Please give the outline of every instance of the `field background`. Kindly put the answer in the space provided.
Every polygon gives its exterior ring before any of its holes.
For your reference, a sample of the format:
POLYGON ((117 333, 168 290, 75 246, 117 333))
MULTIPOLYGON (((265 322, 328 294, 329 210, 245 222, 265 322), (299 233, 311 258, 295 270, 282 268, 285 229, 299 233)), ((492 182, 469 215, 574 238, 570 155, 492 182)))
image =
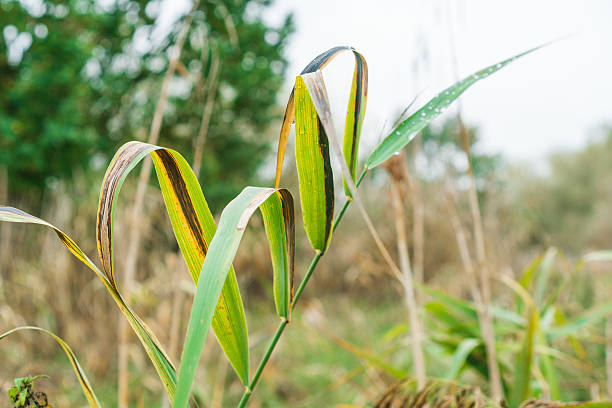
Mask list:
MULTIPOLYGON (((490 389, 483 345, 455 226, 460 224, 468 242, 469 258, 475 263, 473 222, 469 200, 470 182, 460 136, 469 139, 492 287, 498 359, 507 393, 524 377, 532 396, 565 400, 612 400, 612 114, 609 102, 610 80, 599 71, 610 65, 609 52, 591 63, 598 68, 585 72, 583 57, 600 55, 606 32, 597 32, 600 16, 610 9, 585 6, 575 18, 590 17, 596 23, 584 34, 560 41, 505 69, 487 90, 487 80, 475 86, 472 98, 441 116, 389 163, 368 175, 359 193, 385 245, 399 263, 394 197, 400 197, 420 317, 424 325, 422 340, 428 377, 490 389), (532 360, 525 372, 519 365, 528 332, 529 307, 508 279, 515 281, 533 300, 540 327, 532 360), (580 83, 538 70, 550 63, 585 79, 580 83), (561 62, 564 48, 586 52, 561 62), (530 87, 538 96, 549 90, 546 102, 529 96, 530 87), (519 96, 512 92, 514 81, 520 82, 519 96)), ((202 187, 217 220, 224 206, 246 185, 272 186, 278 133, 293 78, 313 56, 348 38, 331 33, 323 41, 313 34, 312 16, 299 5, 248 1, 202 2, 194 12, 174 74, 167 76, 174 44, 181 39, 191 4, 172 7, 160 1, 0 1, 0 204, 20 208, 55 224, 74 238, 92 259, 97 259, 95 227, 100 182, 114 152, 127 140, 150 140, 156 107, 165 102, 157 144, 176 149, 197 167, 202 187)), ((391 275, 356 208, 350 207, 251 399, 251 407, 365 406, 398 379, 414 374, 409 319, 403 288, 391 275)), ((128 407, 167 407, 161 383, 135 336, 119 339, 120 314, 98 279, 73 258, 51 232, 32 226, 0 223, 0 333, 21 325, 37 325, 57 333, 73 348, 104 406, 117 406, 119 377, 123 378, 128 407), (119 368, 119 344, 124 344, 125 368, 119 368)), ((404 51, 394 44, 406 34, 398 23, 379 34, 391 44, 387 52, 404 55, 387 63, 400 68, 381 74, 386 62, 368 38, 355 40, 371 66, 372 78, 361 151, 365 157, 417 95, 411 113, 459 76, 570 31, 556 21, 535 39, 519 37, 505 55, 484 46, 477 61, 463 39, 474 5, 450 6, 441 0, 431 7, 416 1, 411 11, 423 13, 404 51)), ((122 287, 130 293, 132 304, 177 362, 194 290, 175 241, 158 185, 150 178, 136 226, 132 210, 139 182, 139 167, 124 183, 115 215, 115 262, 122 287), (133 279, 123 280, 135 227, 142 233, 133 279)), ((48 374, 36 383, 56 406, 86 406, 81 390, 63 353, 52 340, 37 333, 21 333, 0 341, 0 407, 9 406, 5 395, 15 377, 48 374)), ((249 226, 234 264, 245 303, 253 364, 258 362, 278 322, 272 297, 271 268, 262 220, 256 216, 249 226)), ((212 335, 207 340, 195 388, 207 408, 235 406, 244 390, 212 335)), ((326 74, 338 124, 344 121, 352 62, 348 56, 326 74)), ((295 281, 299 283, 313 254, 298 215, 295 281)), ((281 184, 299 196, 291 141, 281 184)), ((337 210, 343 204, 342 180, 336 172, 337 210)), ((571 14, 567 5, 560 5, 561 20, 571 14)), ((387 13, 406 11, 384 3, 387 13)), ((498 15, 484 7, 480 16, 498 15)), ((384 25, 372 10, 377 28, 384 25)))

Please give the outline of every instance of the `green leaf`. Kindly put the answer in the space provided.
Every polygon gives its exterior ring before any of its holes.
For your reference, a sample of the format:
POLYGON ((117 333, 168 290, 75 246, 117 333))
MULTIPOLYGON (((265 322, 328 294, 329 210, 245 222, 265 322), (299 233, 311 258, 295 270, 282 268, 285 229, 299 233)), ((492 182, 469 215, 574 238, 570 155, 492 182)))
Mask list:
POLYGON ((263 215, 265 229, 268 240, 274 275, 273 280, 273 290, 277 312, 282 319, 290 320, 293 296, 293 284, 295 241, 295 228, 293 223, 288 221, 294 220, 294 208, 292 196, 285 190, 280 190, 269 198, 259 207, 263 215))
MULTIPOLYGON (((86 375, 71 348, 59 337, 53 333, 45 329, 33 326, 24 326, 15 328, 4 333, 0 334, 0 340, 10 335, 20 331, 29 330, 38 331, 47 334, 57 341, 64 351, 70 362, 76 375, 83 392, 90 406, 95 408, 101 406, 88 380, 86 375)), ((9 389, 9 396, 12 400, 17 393, 23 380, 29 381, 29 385, 31 388, 31 382, 38 377, 23 379, 15 379, 16 387, 9 389)), ((28 394, 28 390, 24 389, 20 396, 20 402, 22 406, 25 404, 25 399, 28 394)))
POLYGON ((329 141, 317 114, 317 112, 302 78, 298 76, 295 83, 295 138, 295 154, 298 173, 301 204, 305 230, 312 246, 316 251, 324 253, 328 246, 331 237, 334 214, 334 186, 329 151, 329 141))
POLYGON ((554 327, 547 330, 546 333, 551 340, 575 334, 585 328, 585 326, 591 325, 609 316, 612 311, 612 301, 592 308, 570 322, 561 326, 554 327))
MULTIPOLYGON (((294 206, 289 190, 253 187, 247 187, 233 200, 226 206, 221 216, 218 229, 212 240, 205 258, 193 303, 181 359, 177 389, 173 405, 174 408, 184 408, 187 404, 196 371, 218 299, 248 222, 253 213, 272 197, 271 205, 294 206), (278 201, 278 193, 283 197, 278 201)), ((291 233, 294 224, 293 211, 289 209, 282 210, 266 208, 262 213, 263 217, 277 217, 281 214, 285 217, 283 221, 284 228, 267 228, 267 234, 275 234, 279 235, 278 241, 288 240, 288 250, 293 252, 294 242, 291 233)), ((268 221, 268 227, 279 226, 279 221, 268 221)), ((283 294, 279 292, 277 303, 284 303, 283 294)), ((282 279, 288 275, 284 271, 277 275, 282 279)), ((288 267, 292 266, 290 261, 283 263, 288 267)), ((274 243, 271 248, 279 245, 274 243)), ((291 259, 288 253, 286 259, 291 259)), ((277 259, 277 264, 282 263, 277 259)))
POLYGON ((469 338, 462 341, 457 348, 453 356, 452 360, 451 365, 447 372, 443 377, 448 380, 452 380, 457 379, 459 374, 465 363, 470 353, 480 344, 481 344, 480 340, 473 338, 469 338))
POLYGON ((404 121, 398 126, 379 144, 366 161, 366 168, 370 169, 376 167, 381 164, 411 141, 417 133, 443 112, 447 107, 472 85, 480 80, 485 78, 499 70, 517 59, 538 49, 545 45, 534 48, 498 63, 485 68, 470 75, 459 81, 438 94, 425 105, 404 121))
MULTIPOLYGON (((354 50, 355 63, 355 67, 347 111, 343 144, 343 153, 353 181, 356 181, 356 173, 358 158, 358 153, 359 143, 362 125, 365 115, 368 87, 368 73, 367 64, 364 57, 354 50)), ((345 193, 347 197, 352 197, 352 193, 347 185, 345 179, 344 184, 345 193)))
MULTIPOLYGON (((113 217, 116 200, 123 182, 131 170, 149 153, 152 157, 157 176, 174 233, 193 280, 197 284, 201 268, 210 242, 216 231, 216 225, 195 175, 183 157, 177 151, 139 142, 128 142, 119 149, 108 168, 102 184, 98 214, 97 231, 98 247, 106 275, 116 289, 113 268, 113 217)), ((246 384, 249 371, 248 338, 244 309, 233 267, 230 264, 229 273, 215 312, 212 327, 222 348, 240 379, 246 384)))
POLYGON ((523 338, 521 347, 514 366, 514 378, 510 392, 509 399, 509 408, 518 408, 523 401, 530 397, 531 374, 534 361, 534 351, 537 334, 539 330, 539 315, 533 299, 523 286, 507 276, 502 276, 502 282, 509 286, 522 300, 526 307, 526 312, 528 320, 528 324, 523 338))
MULTIPOLYGON (((354 53, 356 60, 356 64, 353 82, 355 85, 355 90, 352 89, 350 98, 355 98, 355 103, 352 105, 350 100, 347 116, 358 117, 357 122, 357 133, 354 126, 349 134, 345 133, 345 144, 347 144, 346 138, 351 138, 351 151, 354 155, 356 163, 359 135, 361 124, 365 110, 365 105, 367 94, 367 65, 363 56, 351 47, 345 46, 336 46, 322 53, 309 62, 300 75, 321 70, 335 58, 339 54, 346 51, 350 51, 354 53), (358 90, 358 84, 362 87, 358 90)), ((276 168, 275 187, 279 188, 285 153, 291 126, 295 118, 295 105, 294 101, 295 93, 295 89, 293 89, 288 100, 280 132, 276 168)))

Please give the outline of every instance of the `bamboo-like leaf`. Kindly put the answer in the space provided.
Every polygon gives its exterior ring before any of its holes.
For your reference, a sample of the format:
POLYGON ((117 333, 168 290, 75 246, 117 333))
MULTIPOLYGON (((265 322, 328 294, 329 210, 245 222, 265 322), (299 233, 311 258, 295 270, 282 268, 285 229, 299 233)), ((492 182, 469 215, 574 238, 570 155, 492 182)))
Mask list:
POLYGON ((516 360, 514 371, 514 379, 510 393, 509 400, 509 408, 518 408, 522 402, 530 397, 530 388, 532 367, 534 360, 534 351, 536 338, 539 331, 539 316, 534 300, 524 288, 517 282, 506 276, 502 276, 502 282, 508 286, 519 295, 526 306, 526 311, 528 323, 520 350, 516 360))
MULTIPOLYGON (((343 144, 343 153, 347 164, 350 171, 350 175, 355 182, 358 158, 358 150, 361 131, 362 126, 365 115, 368 87, 368 75, 367 64, 364 57, 355 51, 355 67, 347 111, 343 144)), ((345 180, 344 185, 345 193, 348 197, 352 197, 352 193, 345 180)))
MULTIPOLYGON (((328 50, 314 58, 302 71, 300 75, 321 70, 338 55, 345 51, 350 51, 354 53, 355 57, 355 68, 347 115, 347 128, 350 119, 352 124, 349 130, 345 131, 345 137, 344 141, 347 163, 352 164, 356 169, 356 162, 358 154, 358 145, 361 126, 365 112, 368 83, 367 81, 368 77, 367 65, 363 56, 351 47, 345 46, 338 46, 328 50)), ((275 187, 279 188, 285 153, 291 126, 295 117, 295 105, 294 101, 295 89, 293 89, 290 95, 287 103, 283 121, 281 126, 277 156, 275 187)))
POLYGON ((84 394, 88 402, 90 407, 95 408, 101 407, 101 406, 85 373, 72 350, 66 342, 61 338, 48 330, 34 326, 21 326, 0 334, 0 340, 10 335, 20 331, 29 330, 38 331, 46 334, 52 337, 62 348, 69 360, 72 366, 84 394))
POLYGON ((326 250, 330 240, 334 215, 334 186, 329 153, 329 141, 317 114, 316 110, 301 76, 297 76, 295 86, 296 135, 295 152, 299 181, 300 197, 304 221, 304 227, 313 248, 322 253, 326 250))
POLYGON ((111 283, 106 275, 92 262, 72 239, 55 226, 39 218, 33 216, 20 210, 10 207, 0 207, 0 221, 35 224, 46 226, 52 229, 67 248, 82 262, 88 267, 98 276, 125 316, 140 340, 160 377, 170 399, 173 398, 176 385, 176 374, 173 366, 158 340, 150 330, 138 316, 125 302, 117 290, 115 285, 111 283))
MULTIPOLYGON (((273 264, 283 265, 284 271, 275 271, 275 278, 284 279, 292 275, 292 271, 285 272, 286 268, 292 267, 292 257, 294 245, 293 227, 294 223, 293 210, 286 208, 278 209, 279 205, 283 207, 293 207, 292 197, 288 190, 267 188, 247 187, 233 200, 225 208, 221 216, 218 229, 210 244, 207 255, 204 261, 193 304, 181 359, 176 395, 173 404, 173 408, 184 408, 187 404, 190 391, 193 384, 195 373, 213 316, 215 307, 247 224, 253 213, 271 198, 270 203, 261 210, 264 218, 283 216, 283 220, 268 220, 266 229, 269 239, 273 235, 277 236, 271 240, 277 242, 270 245, 273 257, 279 257, 273 264), (286 255, 280 255, 281 243, 284 239, 288 250, 286 255)), ((281 310, 288 304, 283 295, 292 293, 290 288, 274 291, 281 310)))
MULTIPOLYGON (((113 245, 113 217, 116 198, 127 175, 146 155, 151 154, 168 213, 172 223, 173 230, 193 280, 197 284, 201 268, 210 242, 216 231, 216 225, 196 177, 183 157, 177 151, 139 142, 129 142, 120 148, 113 159, 105 175, 101 191, 98 214, 97 232, 98 246, 105 273, 112 285, 116 288, 113 267, 112 249, 113 245)), ((228 277, 226 281, 214 315, 212 326, 218 340, 234 369, 245 385, 248 381, 249 365, 248 340, 244 309, 233 267, 230 264, 228 277)))
POLYGON ((262 213, 272 261, 274 275, 273 280, 273 290, 277 312, 282 319, 290 320, 292 307, 293 293, 293 284, 295 241, 294 210, 293 197, 285 190, 281 190, 269 197, 260 207, 262 213))
POLYGON ((398 126, 379 144, 366 161, 366 168, 370 169, 376 167, 381 164, 411 141, 417 133, 425 127, 434 119, 438 116, 454 101, 473 84, 489 76, 517 59, 538 49, 545 45, 534 48, 498 63, 485 68, 459 81, 438 94, 420 109, 404 121, 398 126))
POLYGON ((469 338, 463 340, 459 345, 453 355, 451 365, 444 377, 445 379, 450 380, 458 379, 457 378, 467 359, 471 352, 481 343, 478 339, 473 338, 469 338))

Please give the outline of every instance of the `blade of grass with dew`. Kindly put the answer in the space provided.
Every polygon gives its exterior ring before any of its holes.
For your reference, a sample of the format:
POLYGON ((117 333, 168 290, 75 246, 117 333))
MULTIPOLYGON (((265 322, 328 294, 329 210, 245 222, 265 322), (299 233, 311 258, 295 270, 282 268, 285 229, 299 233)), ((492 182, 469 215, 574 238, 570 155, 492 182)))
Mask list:
POLYGON ((83 392, 88 402, 90 407, 95 408, 101 407, 101 406, 85 373, 72 350, 66 342, 61 338, 48 330, 34 326, 21 326, 10 330, 4 333, 0 334, 0 340, 1 340, 10 335, 22 331, 29 330, 42 332, 52 337, 62 348, 69 360, 76 375, 83 392))
MULTIPOLYGON (((279 206, 293 206, 293 199, 288 190, 256 187, 247 187, 233 200, 224 209, 220 219, 218 229, 211 242, 202 267, 201 279, 199 279, 190 317, 180 365, 176 396, 173 404, 173 408, 183 408, 187 405, 188 399, 205 340, 213 317, 213 313, 225 281, 248 222, 255 211, 260 208, 264 218, 282 216, 284 228, 266 229, 269 241, 272 235, 278 236, 272 240, 287 241, 288 250, 287 259, 293 253, 295 242, 291 233, 294 227, 293 211, 288 209, 278 209, 279 206), (271 199, 269 205, 278 207, 273 210, 262 204, 271 199)), ((280 226, 280 222, 269 222, 267 227, 280 226)), ((292 262, 286 261, 284 267, 292 267, 292 262)), ((282 246, 274 244, 269 246, 279 248, 282 246)), ((287 275, 292 276, 292 270, 287 275)))
POLYGON ((329 140, 318 117, 316 110, 301 76, 297 76, 295 84, 295 154, 298 173, 301 204, 305 230, 312 246, 316 251, 324 253, 328 246, 331 237, 334 214, 334 186, 329 151, 329 140))
POLYGON ((164 351, 159 341, 137 314, 127 305, 119 293, 115 285, 111 284, 107 276, 95 265, 72 239, 55 226, 39 218, 33 216, 20 210, 10 207, 0 207, 0 221, 4 221, 20 223, 36 224, 46 226, 52 229, 67 248, 74 255, 97 275, 113 298, 137 335, 154 366, 159 376, 170 399, 173 398, 176 385, 176 373, 174 368, 167 355, 164 351))
POLYGON ((471 75, 464 78, 438 94, 420 109, 404 121, 391 132, 375 149, 366 161, 366 168, 370 169, 376 167, 384 162, 396 152, 400 150, 414 138, 416 134, 438 116, 454 101, 473 84, 487 77, 519 58, 543 47, 545 44, 531 49, 515 56, 480 70, 471 75))
MULTIPOLYGON (((176 238, 193 280, 197 284, 201 268, 210 242, 216 230, 216 225, 196 177, 183 157, 177 151, 139 142, 129 142, 122 146, 116 154, 106 172, 101 190, 98 214, 97 232, 98 246, 105 272, 111 283, 115 286, 113 267, 113 217, 116 200, 123 182, 131 170, 147 155, 151 154, 164 200, 176 238)), ((214 315, 212 326, 217 338, 232 366, 244 384, 248 383, 249 365, 248 340, 244 309, 233 267, 230 264, 228 277, 226 281, 214 315)))
MULTIPOLYGON (((361 88, 359 92, 355 97, 355 103, 352 110, 350 103, 347 115, 359 115, 360 117, 357 122, 362 121, 365 110, 365 99, 367 95, 367 66, 362 55, 351 47, 345 46, 336 46, 322 53, 309 62, 300 74, 311 73, 322 69, 333 60, 336 56, 345 51, 350 51, 354 53, 356 60, 356 64, 362 63, 360 67, 356 67, 353 79, 354 84, 357 80, 361 84, 361 88)), ((275 183, 275 187, 279 187, 285 153, 291 126, 295 117, 295 105, 294 101, 295 89, 293 89, 289 97, 280 131, 277 157, 275 183)), ((344 135, 346 137, 355 138, 351 146, 355 146, 355 157, 357 157, 357 146, 359 135, 352 132, 344 135)), ((357 86, 355 86, 355 92, 357 92, 357 86)), ((353 94, 353 90, 351 90, 351 98, 353 94)))

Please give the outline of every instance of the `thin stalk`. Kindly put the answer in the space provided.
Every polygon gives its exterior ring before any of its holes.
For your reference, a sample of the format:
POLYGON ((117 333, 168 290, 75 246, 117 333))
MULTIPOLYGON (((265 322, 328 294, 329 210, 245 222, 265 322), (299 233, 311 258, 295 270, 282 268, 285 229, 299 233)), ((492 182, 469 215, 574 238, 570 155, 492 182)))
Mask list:
POLYGON ((477 262, 480 280, 480 285, 483 307, 483 318, 481 322, 481 328, 483 337, 487 351, 487 358, 488 368, 492 397, 496 400, 501 400, 503 397, 503 390, 501 381, 501 377, 496 355, 494 326, 491 308, 491 292, 490 273, 487 262, 484 239, 483 224, 477 194, 475 176, 474 176, 469 144, 469 139, 467 130, 461 119, 461 115, 458 111, 458 118, 462 143, 468 162, 468 176, 470 181, 469 190, 469 203, 472 217, 475 248, 477 262))
POLYGON ((422 332, 422 326, 418 314, 418 307, 415 294, 413 282, 413 277, 411 269, 406 236, 405 217, 401 194, 401 180, 394 179, 395 188, 392 188, 392 195, 395 218, 397 242, 397 248, 400 261, 400 267, 402 274, 402 284, 404 291, 404 296, 408 310, 412 342, 411 342, 413 358, 414 368, 417 381, 418 389, 424 389, 426 380, 425 367, 425 363, 421 340, 422 332))
MULTIPOLYGON (((152 160, 147 160, 143 165, 139 178, 133 207, 131 213, 132 226, 130 230, 129 245, 126 259, 124 281, 125 298, 129 302, 131 295, 141 238, 141 218, 147 184, 152 168, 152 160)), ((192 18, 200 0, 195 0, 192 8, 185 20, 171 53, 168 68, 163 79, 160 96, 157 103, 152 122, 147 142, 155 145, 158 141, 168 97, 168 92, 171 80, 177 68, 181 52, 191 25, 192 18)), ((129 334, 128 325, 125 319, 120 319, 119 325, 118 372, 118 408, 128 408, 128 384, 129 380, 128 369, 128 348, 129 334)))
MULTIPOLYGON (((413 168, 414 175, 411 179, 413 216, 413 242, 414 264, 414 277, 417 282, 424 283, 424 211, 423 198, 421 192, 421 183, 416 170, 413 168)), ((422 139, 420 134, 415 137, 413 145, 414 149, 413 157, 416 159, 420 155, 422 144, 422 139)))
MULTIPOLYGON (((258 366, 252 379, 247 386, 237 407, 241 408, 245 407, 252 393, 258 382, 260 377, 276 346, 283 332, 289 321, 283 318, 280 323, 258 366)), ((319 261, 322 256, 322 252, 317 252, 313 258, 304 277, 294 295, 292 306, 294 310, 319 261)), ((347 198, 343 206, 337 216, 332 227, 334 232, 345 213, 352 200, 347 198)), ((364 169, 355 184, 355 188, 359 186, 367 173, 368 169, 364 169)))
MULTIPOLYGON (((487 354, 489 381, 493 399, 499 401, 504 397, 499 367, 496 356, 494 324, 491 309, 491 295, 490 272, 488 266, 485 247, 483 222, 479 205, 470 151, 468 132, 462 120, 462 110, 461 101, 457 99, 457 116, 462 146, 468 162, 468 176, 470 181, 469 190, 469 204, 472 217, 475 251, 480 280, 480 288, 482 300, 482 309, 481 330, 487 354)), ((459 66, 453 32, 453 22, 449 5, 448 13, 449 41, 452 59, 452 66, 455 78, 459 79, 459 66)))

